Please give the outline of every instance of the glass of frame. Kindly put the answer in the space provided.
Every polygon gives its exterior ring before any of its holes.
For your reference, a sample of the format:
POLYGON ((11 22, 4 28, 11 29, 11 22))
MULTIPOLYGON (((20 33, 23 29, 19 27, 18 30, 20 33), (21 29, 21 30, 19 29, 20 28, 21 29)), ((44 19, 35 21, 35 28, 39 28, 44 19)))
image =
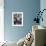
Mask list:
POLYGON ((12 26, 23 26, 23 12, 12 12, 12 26))

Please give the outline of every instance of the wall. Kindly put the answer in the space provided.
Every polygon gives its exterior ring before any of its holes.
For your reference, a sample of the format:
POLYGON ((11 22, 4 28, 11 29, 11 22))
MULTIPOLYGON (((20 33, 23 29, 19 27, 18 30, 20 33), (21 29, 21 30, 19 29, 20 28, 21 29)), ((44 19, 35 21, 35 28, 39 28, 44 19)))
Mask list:
POLYGON ((4 40, 4 2, 3 1, 5 0, 0 0, 0 42, 3 42, 4 40))
POLYGON ((35 16, 36 18, 36 14, 34 14, 40 10, 40 0, 4 0, 4 34, 5 38, 4 36, 5 40, 10 41, 17 41, 21 38, 25 36, 30 30, 31 32, 32 26, 32 21, 35 16), (24 17, 24 26, 22 27, 13 27, 12 24, 12 12, 15 11, 15 12, 18 11, 16 12, 20 11, 21 13, 21 11, 25 14, 23 15, 24 17))
MULTIPOLYGON (((46 10, 43 12, 42 18, 43 16, 43 23, 41 20, 40 25, 41 25, 46 27, 46 19, 45 21, 46 17, 46 10)), ((40 7, 41 11, 44 9, 46 9, 46 4, 46 0, 40 0, 40 7)))

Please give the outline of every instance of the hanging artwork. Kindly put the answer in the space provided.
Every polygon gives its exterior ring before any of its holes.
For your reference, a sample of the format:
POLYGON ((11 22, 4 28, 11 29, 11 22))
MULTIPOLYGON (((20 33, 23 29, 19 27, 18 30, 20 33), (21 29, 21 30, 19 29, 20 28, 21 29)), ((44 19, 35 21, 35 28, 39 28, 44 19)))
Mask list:
POLYGON ((12 12, 12 26, 23 26, 23 12, 12 12))

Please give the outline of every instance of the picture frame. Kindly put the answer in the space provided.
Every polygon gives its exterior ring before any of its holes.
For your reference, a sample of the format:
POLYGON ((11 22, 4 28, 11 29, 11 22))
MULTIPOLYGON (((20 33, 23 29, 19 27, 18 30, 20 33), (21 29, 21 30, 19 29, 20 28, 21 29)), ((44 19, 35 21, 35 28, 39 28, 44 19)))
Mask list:
POLYGON ((23 26, 23 12, 12 12, 12 26, 23 26))

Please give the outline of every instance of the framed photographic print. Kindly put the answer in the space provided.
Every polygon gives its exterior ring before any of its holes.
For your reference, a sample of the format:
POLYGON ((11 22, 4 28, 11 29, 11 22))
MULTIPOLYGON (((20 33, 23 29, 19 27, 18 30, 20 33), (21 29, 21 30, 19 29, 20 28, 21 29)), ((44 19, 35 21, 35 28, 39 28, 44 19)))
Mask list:
POLYGON ((12 12, 12 26, 23 26, 23 12, 12 12))

